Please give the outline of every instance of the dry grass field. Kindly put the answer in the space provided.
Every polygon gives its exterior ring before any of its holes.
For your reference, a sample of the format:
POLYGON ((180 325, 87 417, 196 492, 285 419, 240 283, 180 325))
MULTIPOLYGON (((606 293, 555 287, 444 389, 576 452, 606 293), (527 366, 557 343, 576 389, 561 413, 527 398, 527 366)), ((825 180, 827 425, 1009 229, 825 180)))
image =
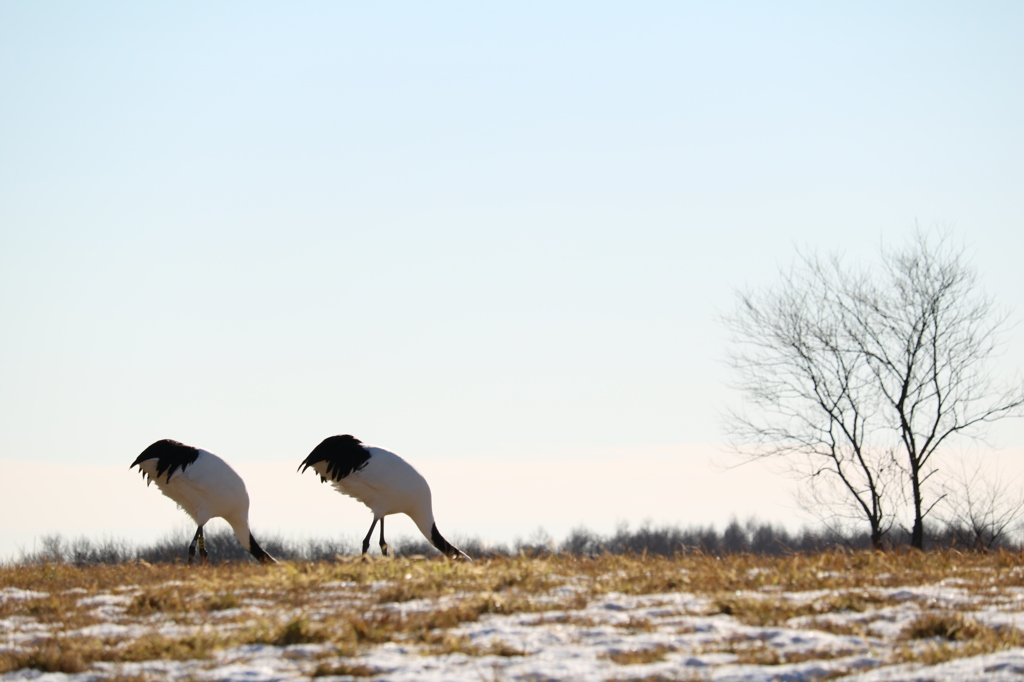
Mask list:
POLYGON ((833 552, 780 557, 688 555, 674 558, 612 555, 584 558, 557 555, 486 559, 469 563, 427 558, 285 562, 269 568, 246 562, 197 567, 139 562, 79 567, 59 563, 0 567, 0 679, 218 679, 263 680, 309 678, 415 680, 819 680, 848 676, 852 679, 1023 679, 1024 664, 1024 558, 1016 553, 833 552))

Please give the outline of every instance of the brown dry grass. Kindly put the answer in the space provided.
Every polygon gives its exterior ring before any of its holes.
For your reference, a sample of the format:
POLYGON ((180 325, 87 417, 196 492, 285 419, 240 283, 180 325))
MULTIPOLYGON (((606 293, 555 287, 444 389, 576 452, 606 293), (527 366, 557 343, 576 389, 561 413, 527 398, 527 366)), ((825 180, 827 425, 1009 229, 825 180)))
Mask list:
POLYGON ((602 657, 607 658, 617 664, 622 665, 629 665, 646 664, 664 661, 667 653, 675 651, 675 647, 662 644, 651 647, 631 649, 622 651, 612 651, 602 657))
MULTIPOLYGON (((185 598, 199 593, 244 595, 268 589, 275 592, 302 591, 329 581, 351 582, 360 587, 385 582, 373 593, 377 601, 386 603, 438 597, 463 592, 503 592, 512 589, 528 594, 539 594, 573 579, 586 583, 591 594, 613 591, 638 594, 684 590, 704 594, 776 588, 782 590, 849 589, 935 583, 948 578, 959 578, 970 584, 1005 587, 1024 587, 1024 558, 1018 553, 967 554, 954 551, 934 552, 828 552, 777 557, 738 555, 723 558, 699 553, 675 558, 623 556, 575 557, 567 556, 498 558, 467 563, 438 560, 349 560, 339 563, 285 563, 268 567, 250 563, 191 568, 180 564, 130 564, 77 567, 59 564, 0 567, 0 586, 57 593, 78 587, 91 594, 133 584, 144 590, 169 591, 185 598)), ((7 600, 0 608, 7 610, 18 603, 7 600)))
POLYGON ((797 663, 811 660, 820 661, 845 657, 853 654, 853 651, 831 649, 781 653, 776 649, 764 643, 756 641, 752 643, 748 641, 742 647, 733 647, 731 653, 737 654, 737 663, 741 664, 766 665, 772 666, 786 664, 797 663))
MULTIPOLYGON (((512 649, 478 649, 445 634, 454 627, 489 614, 534 613, 579 608, 599 595, 612 592, 636 595, 682 591, 709 597, 717 610, 750 625, 779 625, 793 617, 864 611, 889 603, 870 589, 939 583, 954 578, 963 589, 996 597, 1005 589, 1024 586, 1024 560, 1016 553, 964 554, 957 552, 835 552, 777 557, 741 555, 722 558, 703 554, 674 557, 605 556, 588 558, 562 556, 497 558, 468 563, 439 560, 349 560, 332 563, 285 563, 267 567, 246 563, 192 568, 182 565, 129 564, 101 566, 36 565, 0 567, 0 586, 48 593, 44 598, 0 600, 0 618, 18 617, 45 627, 54 637, 0 655, 0 672, 24 668, 70 672, 84 670, 97 661, 137 661, 157 659, 201 660, 220 648, 249 643, 285 645, 315 642, 331 645, 338 656, 350 656, 371 645, 388 641, 408 641, 438 651, 461 651, 474 655, 523 655, 512 649), (181 625, 181 635, 156 635, 126 642, 67 635, 85 626, 111 620, 127 625, 169 621, 181 625), (124 595, 127 602, 104 615, 79 600, 99 595, 124 595), (778 592, 832 591, 816 601, 790 601, 778 592), (425 606, 417 600, 441 600, 425 606)), ((895 657, 901 660, 936 660, 966 652, 988 652, 1022 644, 1016 630, 971 629, 964 623, 945 622, 959 634, 950 639, 933 623, 943 642, 922 647, 910 632, 895 657)), ((633 632, 647 631, 652 625, 641 618, 619 626, 633 632)), ((573 624, 581 618, 558 613, 549 619, 573 624)), ((768 652, 750 653, 755 659, 767 658, 768 652)))
POLYGON ((378 670, 359 664, 354 664, 342 661, 343 662, 320 663, 312 673, 312 677, 335 676, 369 677, 379 674, 378 670))
POLYGON ((900 663, 911 662, 934 665, 954 659, 975 656, 1024 646, 1024 633, 1014 628, 993 628, 957 613, 941 612, 923 614, 905 628, 901 636, 906 641, 928 640, 923 648, 906 645, 896 647, 890 661, 900 663))
POLYGON ((958 613, 939 612, 939 613, 924 613, 903 629, 902 636, 907 639, 926 639, 937 638, 949 641, 964 641, 977 639, 986 634, 987 628, 968 618, 958 613))
POLYGON ((804 616, 816 616, 830 613, 863 612, 869 609, 898 603, 891 599, 861 591, 852 592, 835 592, 813 601, 796 601, 763 593, 722 595, 715 600, 715 606, 720 613, 733 616, 745 624, 759 626, 780 625, 793 618, 804 616))

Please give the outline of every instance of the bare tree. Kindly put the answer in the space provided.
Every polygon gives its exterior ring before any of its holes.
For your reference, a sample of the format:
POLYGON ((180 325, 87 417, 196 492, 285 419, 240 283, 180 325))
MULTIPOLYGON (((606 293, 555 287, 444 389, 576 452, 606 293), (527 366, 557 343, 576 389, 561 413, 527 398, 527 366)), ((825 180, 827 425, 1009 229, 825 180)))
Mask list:
POLYGON ((1019 414, 1024 403, 1024 384, 1000 387, 987 371, 990 360, 997 352, 1006 317, 996 313, 992 299, 978 292, 976 272, 966 263, 963 248, 953 247, 948 236, 933 244, 921 233, 903 250, 883 250, 883 275, 880 283, 863 279, 852 293, 855 303, 849 335, 854 347, 866 360, 873 373, 880 405, 899 441, 900 461, 909 481, 909 496, 913 512, 912 547, 923 548, 924 520, 939 499, 927 500, 924 486, 936 470, 932 457, 955 435, 978 436, 984 424, 1019 414))
POLYGON ((753 458, 781 458, 789 463, 792 473, 810 483, 805 501, 832 528, 839 531, 851 518, 868 522, 873 546, 879 547, 893 523, 892 488, 896 470, 890 454, 872 441, 884 421, 878 417, 871 372, 863 355, 853 348, 846 337, 851 322, 844 319, 851 307, 846 290, 851 287, 836 260, 825 262, 804 255, 798 267, 783 275, 779 287, 742 295, 737 311, 725 320, 736 342, 730 360, 738 378, 736 385, 755 409, 753 415, 733 411, 727 420, 736 445, 753 458))
POLYGON ((976 460, 971 464, 962 459, 943 485, 943 502, 939 514, 947 529, 960 543, 980 551, 987 551, 1005 539, 1024 511, 1024 494, 1018 478, 1006 477, 1002 471, 997 470, 987 476, 980 461, 976 460))
POLYGON ((953 436, 976 436, 984 424, 1021 413, 1024 402, 1024 382, 1001 389, 985 370, 998 347, 1005 316, 995 315, 991 299, 977 293, 976 275, 946 237, 933 244, 920 232, 905 249, 883 250, 881 271, 847 269, 838 256, 825 260, 803 255, 777 287, 741 295, 737 311, 725 320, 735 338, 731 362, 738 378, 737 385, 756 412, 753 417, 734 411, 726 420, 737 445, 754 457, 783 457, 821 493, 814 499, 840 518, 851 509, 870 525, 872 541, 877 547, 893 522, 900 491, 905 494, 913 513, 912 546, 923 547, 924 520, 938 499, 929 497, 926 484, 936 469, 934 456, 953 436))

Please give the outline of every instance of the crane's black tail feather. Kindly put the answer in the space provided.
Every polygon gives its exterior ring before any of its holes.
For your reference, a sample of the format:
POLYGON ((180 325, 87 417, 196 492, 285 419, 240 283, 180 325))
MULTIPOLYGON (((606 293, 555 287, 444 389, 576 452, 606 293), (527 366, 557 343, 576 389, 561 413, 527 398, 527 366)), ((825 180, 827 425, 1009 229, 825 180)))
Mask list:
POLYGON ((249 539, 249 551, 261 564, 274 563, 278 562, 261 547, 250 532, 249 539))

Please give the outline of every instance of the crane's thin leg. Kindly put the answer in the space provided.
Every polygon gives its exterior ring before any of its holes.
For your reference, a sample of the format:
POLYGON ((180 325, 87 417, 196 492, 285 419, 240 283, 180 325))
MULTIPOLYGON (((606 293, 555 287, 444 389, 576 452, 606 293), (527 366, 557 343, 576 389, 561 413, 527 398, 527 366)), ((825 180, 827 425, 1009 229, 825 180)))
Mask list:
POLYGON ((208 553, 206 549, 205 542, 205 538, 204 527, 200 525, 199 530, 198 547, 201 559, 201 564, 207 563, 208 553))
POLYGON ((379 520, 375 517, 367 534, 363 541, 362 548, 362 552, 364 555, 367 553, 371 537, 378 521, 379 520))
POLYGON ((388 556, 388 546, 384 538, 384 520, 383 516, 380 520, 380 542, 379 542, 381 550, 383 556, 388 556))
POLYGON ((202 526, 198 526, 197 530, 189 546, 188 551, 188 563, 191 565, 193 562, 196 550, 196 547, 202 535, 203 528, 202 526))

